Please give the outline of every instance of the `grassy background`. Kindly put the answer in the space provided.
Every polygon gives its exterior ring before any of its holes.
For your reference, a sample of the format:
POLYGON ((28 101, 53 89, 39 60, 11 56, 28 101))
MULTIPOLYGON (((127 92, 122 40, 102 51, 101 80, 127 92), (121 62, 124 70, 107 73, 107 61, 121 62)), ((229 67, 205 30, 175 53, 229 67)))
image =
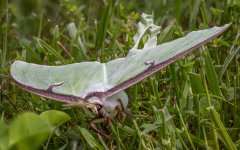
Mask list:
POLYGON ((139 0, 100 1, 90 0, 86 1, 78 0, 14 0, 10 2, 6 0, 0 0, 0 87, 1 91, 0 108, 1 118, 7 122, 11 121, 14 117, 22 112, 28 111, 39 113, 52 109, 61 110, 71 115, 71 120, 60 127, 47 142, 42 144, 42 149, 72 149, 76 148, 89 149, 193 149, 240 149, 240 107, 239 56, 240 2, 236 0, 187 0, 183 1, 179 0, 139 0), (124 57, 133 45, 133 37, 136 31, 136 25, 142 12, 149 13, 154 13, 156 25, 162 25, 162 32, 158 39, 159 44, 181 37, 190 31, 215 26, 220 26, 227 23, 232 22, 231 28, 226 32, 205 46, 206 51, 195 53, 163 69, 154 75, 126 90, 130 99, 129 110, 137 118, 133 120, 126 117, 122 123, 110 124, 109 131, 112 136, 108 139, 103 138, 88 130, 87 121, 90 117, 85 114, 84 108, 77 108, 67 109, 60 103, 44 99, 24 91, 16 87, 9 77, 9 69, 11 64, 15 59, 40 64, 57 65, 77 62, 98 60, 104 62, 120 57, 124 57))

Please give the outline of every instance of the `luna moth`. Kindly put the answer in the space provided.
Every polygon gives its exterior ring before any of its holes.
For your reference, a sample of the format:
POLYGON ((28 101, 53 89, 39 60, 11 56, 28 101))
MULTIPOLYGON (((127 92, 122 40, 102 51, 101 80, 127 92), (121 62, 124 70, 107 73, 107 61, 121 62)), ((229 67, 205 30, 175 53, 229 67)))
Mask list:
MULTIPOLYGON (((152 15, 143 14, 139 23, 137 32, 133 39, 135 44, 126 57, 112 60, 106 63, 94 62, 84 62, 58 66, 50 66, 28 63, 21 61, 15 61, 12 65, 10 71, 10 76, 17 86, 27 91, 38 95, 44 97, 63 102, 73 104, 81 104, 91 108, 96 116, 96 118, 109 118, 111 113, 117 109, 118 113, 124 111, 128 103, 128 97, 124 90, 129 87, 157 72, 168 65, 190 53, 204 44, 210 41, 228 28, 231 24, 227 24, 221 27, 213 27, 209 29, 194 31, 181 38, 157 46, 157 37, 160 32, 160 26, 154 25, 152 15), (143 37, 147 38, 143 48, 139 48, 139 44, 143 37)), ((95 131, 103 136, 107 136, 106 134, 100 131, 93 125, 91 120, 88 125, 95 131)))

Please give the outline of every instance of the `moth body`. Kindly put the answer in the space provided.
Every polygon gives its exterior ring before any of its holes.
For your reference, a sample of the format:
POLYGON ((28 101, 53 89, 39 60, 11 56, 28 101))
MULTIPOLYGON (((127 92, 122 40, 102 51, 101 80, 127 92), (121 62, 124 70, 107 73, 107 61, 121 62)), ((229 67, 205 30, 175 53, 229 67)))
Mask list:
MULTIPOLYGON (((109 114, 114 111, 117 107, 121 107, 119 108, 124 109, 127 107, 128 103, 128 98, 127 94, 123 91, 121 91, 116 94, 110 97, 103 99, 100 98, 96 96, 94 96, 87 98, 87 102, 92 104, 97 105, 101 107, 101 111, 103 111, 107 113, 108 114, 109 114)), ((95 110, 92 111, 96 112, 95 110)), ((98 111, 100 111, 99 109, 98 111)))
POLYGON ((123 91, 120 92, 106 99, 103 104, 103 107, 107 113, 111 113, 117 106, 122 107, 124 107, 120 109, 125 109, 127 107, 128 103, 128 98, 127 94, 123 91))

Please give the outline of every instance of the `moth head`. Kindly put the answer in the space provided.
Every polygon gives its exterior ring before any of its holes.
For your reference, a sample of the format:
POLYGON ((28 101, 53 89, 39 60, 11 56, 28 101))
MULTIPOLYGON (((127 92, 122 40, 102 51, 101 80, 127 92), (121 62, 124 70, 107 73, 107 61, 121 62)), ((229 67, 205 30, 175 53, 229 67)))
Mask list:
POLYGON ((97 93, 90 95, 92 96, 87 97, 87 102, 91 104, 94 104, 95 106, 96 107, 92 108, 91 109, 95 115, 99 115, 99 113, 105 112, 109 114, 110 113, 118 106, 123 109, 127 107, 128 103, 128 98, 127 94, 123 91, 121 91, 116 94, 110 97, 106 98, 101 98, 97 93))
POLYGON ((96 116, 99 115, 99 111, 102 109, 103 105, 103 104, 102 100, 98 97, 94 96, 90 97, 87 99, 87 102, 94 105, 95 106, 90 108, 92 111, 96 116))

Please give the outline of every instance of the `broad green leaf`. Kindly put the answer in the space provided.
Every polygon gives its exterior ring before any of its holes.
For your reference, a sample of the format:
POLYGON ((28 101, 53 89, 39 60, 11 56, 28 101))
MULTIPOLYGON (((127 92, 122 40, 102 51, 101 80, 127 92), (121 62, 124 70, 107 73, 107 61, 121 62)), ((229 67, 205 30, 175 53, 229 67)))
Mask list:
POLYGON ((6 150, 8 148, 9 134, 9 129, 7 125, 3 122, 0 120, 0 150, 6 150))
POLYGON ((63 112, 51 110, 49 111, 44 112, 40 115, 38 115, 31 113, 24 113, 18 116, 9 126, 5 125, 1 120, 0 123, 0 150, 11 149, 15 150, 16 149, 32 150, 37 149, 46 141, 48 137, 53 130, 53 126, 58 126, 70 119, 68 115, 63 112))
POLYGON ((52 126, 59 126, 67 121, 71 119, 69 115, 63 112, 54 110, 48 110, 50 111, 46 111, 40 114, 40 116, 44 121, 48 121, 52 126))
MULTIPOLYGON (((208 106, 207 98, 206 97, 202 97, 199 102, 199 106, 200 112, 204 115, 206 115, 207 112, 206 109, 209 105, 208 106)), ((211 99, 211 100, 212 107, 213 105, 216 110, 220 110, 220 102, 214 99, 211 99)))
POLYGON ((12 123, 9 128, 9 145, 10 149, 32 150, 37 149, 38 149, 48 137, 50 134, 53 128, 52 127, 48 122, 43 119, 38 115, 31 113, 24 113, 20 115, 12 122, 12 123))
POLYGON ((235 91, 234 92, 234 87, 230 87, 228 90, 228 96, 229 94, 228 100, 230 101, 234 99, 234 93, 236 92, 236 96, 236 100, 239 100, 240 98, 240 87, 236 87, 236 91, 235 91))

